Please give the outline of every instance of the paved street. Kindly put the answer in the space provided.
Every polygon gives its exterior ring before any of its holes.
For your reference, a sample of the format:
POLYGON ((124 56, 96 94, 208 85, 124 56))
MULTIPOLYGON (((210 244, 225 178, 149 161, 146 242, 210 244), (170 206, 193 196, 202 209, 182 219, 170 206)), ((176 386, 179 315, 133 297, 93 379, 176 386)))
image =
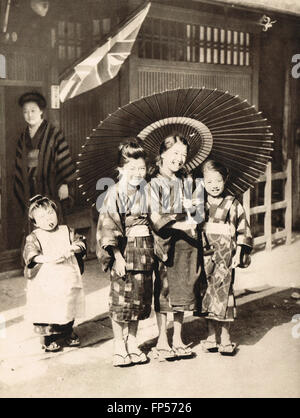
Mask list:
MULTIPOLYGON (((258 252, 253 255, 251 267, 239 271, 235 286, 238 297, 238 318, 233 327, 233 340, 239 344, 237 355, 233 358, 203 353, 200 348, 200 340, 205 338, 204 320, 187 315, 184 326, 184 341, 191 344, 196 356, 192 359, 160 363, 153 359, 151 349, 155 344, 157 333, 154 315, 141 323, 139 339, 144 350, 149 353, 150 360, 148 364, 123 368, 115 368, 111 366, 112 346, 112 334, 107 312, 108 276, 101 273, 96 259, 86 262, 85 285, 87 308, 86 317, 78 322, 77 332, 81 335, 82 347, 65 349, 61 353, 45 354, 40 351, 38 338, 32 333, 31 325, 24 322, 25 302, 25 281, 22 277, 2 278, 0 282, 0 300, 2 325, 6 320, 6 328, 0 327, 0 397, 176 397, 300 397, 300 302, 295 297, 300 290, 300 236, 295 236, 292 246, 280 245, 271 252, 258 252)), ((170 322, 170 338, 173 324, 170 322)))

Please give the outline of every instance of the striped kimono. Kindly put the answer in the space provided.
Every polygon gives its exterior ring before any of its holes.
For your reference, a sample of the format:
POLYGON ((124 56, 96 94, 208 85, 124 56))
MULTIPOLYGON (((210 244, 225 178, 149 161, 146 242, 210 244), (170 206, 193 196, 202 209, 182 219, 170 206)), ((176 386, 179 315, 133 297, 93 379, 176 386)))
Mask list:
POLYGON ((75 178, 75 168, 72 162, 68 145, 61 131, 45 120, 43 120, 34 137, 30 138, 28 126, 21 135, 17 143, 14 191, 17 199, 24 213, 29 200, 33 195, 40 194, 46 196, 58 203, 58 190, 61 185, 68 183, 75 178))

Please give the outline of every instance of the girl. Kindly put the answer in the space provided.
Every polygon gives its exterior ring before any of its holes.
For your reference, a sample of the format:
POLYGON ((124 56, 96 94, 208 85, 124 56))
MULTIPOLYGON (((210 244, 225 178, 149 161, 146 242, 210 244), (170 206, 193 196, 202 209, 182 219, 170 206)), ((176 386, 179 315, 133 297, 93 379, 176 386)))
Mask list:
MULTIPOLYGON (((158 160, 158 172, 151 181, 151 224, 155 241, 156 254, 160 260, 156 274, 154 293, 155 308, 159 333, 157 344, 153 350, 154 356, 161 361, 178 357, 192 357, 193 353, 190 347, 185 345, 182 340, 182 327, 185 311, 194 311, 198 305, 196 291, 201 270, 201 240, 199 236, 196 222, 191 224, 186 218, 187 212, 181 213, 180 205, 183 201, 184 194, 183 187, 184 181, 189 179, 184 169, 184 165, 188 157, 189 145, 186 139, 175 132, 163 140, 161 144, 158 160), (167 312, 173 313, 174 327, 172 349, 167 338, 167 312)), ((196 211, 195 205, 190 205, 190 211, 196 211)))
POLYGON ((27 236, 23 254, 25 265, 25 276, 28 280, 27 296, 28 318, 32 320, 35 332, 40 333, 42 348, 47 352, 54 352, 63 349, 58 341, 64 339, 67 346, 76 346, 80 345, 79 337, 73 331, 75 316, 83 316, 84 310, 84 299, 81 274, 83 270, 82 256, 86 254, 86 247, 82 237, 75 235, 73 230, 64 225, 58 225, 57 205, 46 197, 38 195, 30 200, 29 217, 35 228, 32 233, 27 236))
POLYGON ((146 155, 144 150, 133 140, 128 143, 119 147, 118 166, 120 181, 109 189, 105 198, 100 212, 97 230, 98 255, 105 272, 109 267, 111 281, 109 303, 109 308, 114 336, 114 343, 113 366, 126 366, 132 364, 144 363, 148 361, 147 357, 138 347, 136 338, 139 320, 148 318, 151 312, 152 292, 152 279, 154 254, 153 247, 153 238, 150 233, 145 200, 145 194, 141 185, 145 184, 146 169, 146 155), (129 335, 125 337, 125 329, 129 335))
POLYGON ((249 254, 252 248, 252 240, 250 228, 243 207, 235 197, 228 194, 225 189, 228 176, 228 171, 223 165, 212 160, 207 160, 203 165, 204 186, 207 193, 206 208, 206 221, 204 226, 203 241, 205 247, 204 266, 207 282, 207 289, 202 304, 202 311, 206 316, 208 324, 208 338, 201 342, 203 350, 207 352, 217 351, 225 355, 234 355, 236 348, 236 344, 231 342, 230 333, 230 325, 236 317, 236 308, 233 291, 234 276, 236 267, 246 267, 251 263, 249 254), (221 333, 221 345, 217 345, 218 334, 221 333))

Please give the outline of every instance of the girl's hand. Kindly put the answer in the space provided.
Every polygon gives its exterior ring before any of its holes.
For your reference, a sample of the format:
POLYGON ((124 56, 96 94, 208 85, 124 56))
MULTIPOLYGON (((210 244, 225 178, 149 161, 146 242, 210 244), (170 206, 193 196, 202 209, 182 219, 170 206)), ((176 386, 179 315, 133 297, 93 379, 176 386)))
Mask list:
POLYGON ((238 267, 238 266, 240 263, 240 259, 238 255, 236 253, 232 260, 232 268, 234 268, 238 267))
POLYGON ((81 251, 80 247, 78 245, 74 244, 72 244, 70 248, 72 254, 73 253, 80 253, 81 251))
POLYGON ((233 256, 232 263, 232 268, 235 268, 239 266, 240 264, 241 251, 242 247, 239 245, 238 244, 237 249, 235 255, 233 256))
POLYGON ((197 226, 197 224, 196 222, 192 222, 190 223, 186 221, 176 221, 172 226, 173 229, 176 229, 184 231, 191 230, 195 230, 197 226))
POLYGON ((119 254, 115 256, 115 264, 114 262, 113 268, 117 274, 117 275, 121 277, 125 276, 126 272, 126 262, 123 256, 122 256, 120 252, 119 254))

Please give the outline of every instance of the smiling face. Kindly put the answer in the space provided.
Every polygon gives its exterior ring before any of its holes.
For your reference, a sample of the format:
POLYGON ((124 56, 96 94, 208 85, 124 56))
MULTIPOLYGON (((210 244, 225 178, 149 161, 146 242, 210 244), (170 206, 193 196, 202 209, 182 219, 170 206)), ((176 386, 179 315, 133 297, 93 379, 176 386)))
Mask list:
POLYGON ((47 231, 51 231, 52 230, 57 226, 58 222, 57 214, 56 212, 52 206, 49 206, 45 207, 39 207, 33 210, 32 216, 34 220, 35 225, 39 228, 47 231))
POLYGON ((41 122, 43 112, 35 102, 28 102, 23 105, 23 115, 26 122, 30 127, 33 127, 37 125, 41 122))
POLYGON ((184 165, 186 161, 187 157, 187 146, 182 143, 183 142, 178 141, 168 149, 161 154, 162 164, 162 169, 166 172, 173 174, 177 173, 184 165))
POLYGON ((142 180, 146 177, 147 169, 145 161, 143 158, 133 159, 135 158, 129 158, 127 163, 125 163, 123 167, 119 169, 120 173, 122 177, 122 180, 124 180, 129 184, 135 187, 139 185, 142 180))
POLYGON ((206 190, 209 195, 213 197, 217 197, 221 195, 223 193, 225 186, 225 181, 222 175, 217 171, 212 170, 208 170, 203 173, 204 181, 204 185, 206 190))

